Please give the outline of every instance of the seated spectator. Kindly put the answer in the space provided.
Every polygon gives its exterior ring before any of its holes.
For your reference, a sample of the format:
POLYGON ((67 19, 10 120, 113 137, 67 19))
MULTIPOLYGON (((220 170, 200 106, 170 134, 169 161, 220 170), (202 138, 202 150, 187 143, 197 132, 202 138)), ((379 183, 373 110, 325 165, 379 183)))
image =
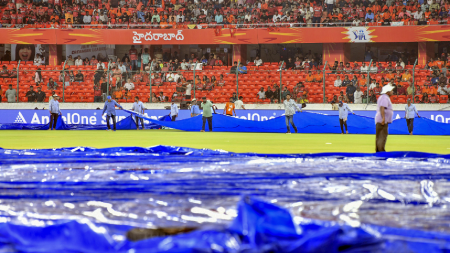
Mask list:
POLYGON ((439 100, 437 96, 435 94, 431 94, 429 98, 429 102, 431 103, 435 103, 439 102, 439 100))
POLYGON ((161 102, 162 103, 166 101, 166 97, 164 96, 162 91, 161 90, 160 95, 158 98, 159 102, 161 102))
POLYGON ((217 84, 219 87, 223 87, 226 83, 226 81, 222 78, 224 78, 222 73, 219 78, 219 80, 217 80, 217 84))
POLYGON ((239 65, 239 69, 238 70, 240 74, 247 74, 247 67, 243 65, 242 61, 239 65))
POLYGON ((261 60, 258 55, 257 57, 256 55, 256 57, 254 61, 255 66, 262 66, 263 64, 262 58, 261 60))
POLYGON ((310 72, 309 70, 308 75, 306 78, 305 82, 314 82, 315 81, 314 78, 314 74, 313 76, 311 70, 310 72))
POLYGON ((123 92, 123 94, 122 98, 126 100, 127 101, 131 100, 132 99, 132 95, 130 91, 126 88, 121 88, 123 92))
POLYGON ((439 87, 438 88, 438 94, 441 95, 449 95, 450 97, 450 85, 445 84, 447 83, 441 82, 439 87))
POLYGON ((175 74, 173 73, 167 73, 166 76, 166 80, 169 82, 175 82, 175 74))
POLYGON ((337 87, 341 87, 342 85, 342 79, 341 81, 340 76, 337 76, 336 80, 334 82, 334 86, 337 87))
POLYGON ((351 79, 350 81, 348 75, 345 75, 343 82, 342 80, 342 85, 340 86, 345 87, 346 87, 350 85, 352 83, 351 79))
POLYGON ((58 86, 57 83, 52 79, 54 78, 49 78, 49 83, 48 81, 47 88, 50 90, 56 90, 58 86))
MULTIPOLYGON (((8 70, 6 65, 4 65, 3 64, 2 69, 0 72, 0 78, 10 78, 10 76, 11 76, 9 71, 8 70)), ((1 93, 0 95, 1 97, 1 93)))
POLYGON ((402 74, 401 80, 402 82, 406 82, 410 81, 412 77, 408 70, 407 69, 403 75, 402 74))
POLYGON ((83 63, 84 66, 90 66, 91 65, 90 61, 88 57, 86 57, 83 63))
MULTIPOLYGON (((160 74, 157 73, 155 73, 153 78, 152 76, 153 87, 154 86, 161 86, 163 84, 162 77, 161 79, 160 74)), ((164 74, 162 73, 161 73, 162 76, 164 74)))
POLYGON ((136 84, 137 83, 143 82, 143 76, 139 69, 135 71, 137 72, 133 75, 133 80, 136 84))
POLYGON ((366 62, 363 62, 361 67, 360 68, 360 72, 363 73, 368 73, 369 69, 368 65, 367 67, 365 63, 366 62))
POLYGON ((83 59, 82 61, 81 56, 78 56, 76 60, 75 61, 75 66, 83 66, 83 59))
POLYGON ((380 95, 382 88, 379 83, 377 83, 375 88, 374 88, 370 91, 374 93, 372 94, 379 95, 380 95))
POLYGON ((67 66, 71 66, 75 65, 75 63, 71 55, 70 54, 67 60, 66 59, 66 64, 67 66))
POLYGON ((256 94, 258 98, 259 99, 261 100, 266 98, 266 92, 265 92, 263 87, 261 87, 257 94, 256 94))
POLYGON ((286 63, 286 69, 294 69, 295 67, 295 62, 291 59, 293 58, 289 57, 287 62, 286 63))
POLYGON ((79 69, 77 73, 74 77, 74 81, 79 83, 84 82, 84 76, 79 69))
POLYGON ((406 91, 404 87, 400 84, 398 84, 397 87, 397 95, 406 95, 406 91))
POLYGON ((440 75, 438 83, 442 83, 447 84, 448 80, 447 79, 444 75, 444 73, 440 73, 440 75))
POLYGON ((299 57, 296 57, 295 66, 296 69, 301 69, 302 67, 302 62, 299 57))
POLYGON ((409 95, 413 95, 414 91, 414 84, 411 82, 409 82, 409 85, 407 89, 406 90, 406 94, 409 95))
POLYGON ((113 94, 113 97, 117 100, 122 99, 123 95, 122 87, 121 87, 117 89, 116 90, 113 94))
POLYGON ((237 69, 238 67, 237 66, 237 62, 236 60, 233 64, 233 65, 230 70, 230 74, 236 74, 237 69))
MULTIPOLYGON (((106 68, 105 64, 102 62, 98 62, 96 63, 97 69, 98 70, 105 70, 106 68)), ((92 61, 90 62, 95 62, 95 59, 94 61, 90 60, 92 61)))
POLYGON ((127 79, 127 81, 124 86, 125 89, 129 91, 134 90, 135 86, 132 82, 132 81, 131 79, 127 79))

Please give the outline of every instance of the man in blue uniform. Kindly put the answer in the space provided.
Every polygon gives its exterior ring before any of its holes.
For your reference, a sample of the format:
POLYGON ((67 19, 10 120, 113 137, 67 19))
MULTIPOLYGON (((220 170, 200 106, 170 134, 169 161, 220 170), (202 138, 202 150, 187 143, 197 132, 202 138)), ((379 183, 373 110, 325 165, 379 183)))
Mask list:
MULTIPOLYGON (((141 101, 139 101, 139 97, 137 95, 135 98, 135 102, 134 102, 132 107, 132 111, 136 112, 140 114, 144 114, 144 110, 146 109, 141 101)), ((137 130, 139 130, 139 122, 141 123, 143 131, 145 129, 144 125, 144 121, 143 119, 136 116, 135 115, 135 119, 137 130)))
POLYGON ((102 115, 105 114, 105 110, 107 115, 106 117, 107 127, 109 131, 111 130, 110 123, 110 119, 112 116, 113 124, 113 130, 116 131, 116 120, 115 116, 116 116, 115 106, 120 107, 118 108, 123 109, 123 107, 119 105, 116 101, 111 99, 111 96, 108 96, 103 109, 102 115))

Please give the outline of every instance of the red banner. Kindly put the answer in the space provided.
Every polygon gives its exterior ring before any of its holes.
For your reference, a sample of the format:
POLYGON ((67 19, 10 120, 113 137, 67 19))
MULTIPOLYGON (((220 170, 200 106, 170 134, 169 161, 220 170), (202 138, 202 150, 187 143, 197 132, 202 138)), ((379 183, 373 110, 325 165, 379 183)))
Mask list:
POLYGON ((288 28, 266 29, 221 29, 219 34, 216 29, 102 29, 1 29, 0 44, 127 44, 154 44, 158 45, 165 44, 262 44, 297 43, 332 43, 385 42, 414 42, 437 41, 450 41, 450 26, 415 26, 361 27, 315 28, 288 28))

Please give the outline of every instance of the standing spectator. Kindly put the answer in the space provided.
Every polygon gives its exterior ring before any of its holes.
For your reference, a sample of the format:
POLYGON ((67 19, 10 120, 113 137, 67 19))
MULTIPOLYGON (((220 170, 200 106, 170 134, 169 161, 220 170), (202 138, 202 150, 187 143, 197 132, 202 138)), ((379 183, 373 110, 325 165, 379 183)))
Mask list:
POLYGON ((62 114, 59 108, 59 104, 58 99, 59 99, 58 95, 54 94, 52 99, 49 104, 50 119, 49 130, 53 130, 54 129, 56 130, 58 115, 62 115, 62 114))
POLYGON ((346 90, 346 94, 349 100, 348 102, 349 102, 353 103, 354 101, 354 94, 356 90, 356 87, 351 83, 347 86, 346 90))
POLYGON ((75 61, 75 66, 83 66, 83 59, 82 61, 81 56, 78 56, 76 60, 75 61))
POLYGON ((254 61, 255 66, 262 66, 263 64, 262 58, 261 60, 258 55, 257 57, 256 55, 256 57, 254 61))
POLYGON ((259 92, 257 94, 258 98, 261 100, 266 98, 265 92, 263 87, 261 87, 259 92))
POLYGON ((41 70, 42 69, 38 68, 35 73, 35 79, 34 79, 37 86, 43 82, 43 79, 41 74, 41 70))
POLYGON ((44 102, 46 97, 45 91, 44 93, 41 89, 41 87, 37 87, 38 92, 36 94, 36 101, 39 102, 44 102))
POLYGON ((376 129, 376 152, 386 152, 385 147, 388 135, 388 124, 392 123, 393 117, 393 109, 392 104, 390 98, 393 94, 392 90, 395 88, 391 85, 387 85, 383 87, 381 94, 383 94, 378 98, 377 103, 377 112, 375 117, 376 129))
POLYGON ((185 99, 191 99, 192 82, 192 80, 189 80, 187 86, 186 84, 185 99))
POLYGON ((105 78, 103 77, 102 76, 100 86, 102 94, 102 97, 103 101, 106 101, 106 96, 108 92, 108 85, 105 78))
POLYGON ((144 68, 148 65, 151 59, 150 54, 148 52, 148 48, 145 48, 144 51, 145 52, 141 55, 142 65, 144 68))
POLYGON ((313 8, 313 16, 312 20, 313 26, 319 27, 321 22, 321 19, 323 15, 323 10, 321 6, 319 5, 315 5, 313 8))
POLYGON ((356 104, 360 104, 362 103, 362 99, 363 93, 361 90, 360 86, 357 86, 356 90, 354 94, 354 103, 356 104))
POLYGON ((99 85, 98 83, 94 85, 94 102, 101 102, 102 100, 102 92, 100 84, 99 85))
POLYGON ((27 90, 26 97, 28 98, 28 102, 35 102, 36 100, 36 92, 33 90, 33 86, 30 86, 30 90, 28 92, 27 90))
POLYGON ((244 98, 241 96, 239 96, 239 99, 234 102, 235 104, 235 108, 238 109, 243 109, 245 110, 244 104, 242 100, 244 98))
POLYGON ((130 50, 129 51, 130 58, 131 62, 131 68, 134 72, 136 70, 138 65, 137 63, 138 55, 137 50, 136 50, 134 45, 132 45, 130 50))
POLYGON ((333 11, 335 2, 337 1, 335 0, 325 0, 325 1, 327 5, 327 13, 328 15, 333 11))
POLYGON ((12 85, 10 83, 8 91, 6 89, 5 95, 7 99, 8 103, 12 103, 16 102, 16 100, 17 94, 15 89, 12 89, 12 85))

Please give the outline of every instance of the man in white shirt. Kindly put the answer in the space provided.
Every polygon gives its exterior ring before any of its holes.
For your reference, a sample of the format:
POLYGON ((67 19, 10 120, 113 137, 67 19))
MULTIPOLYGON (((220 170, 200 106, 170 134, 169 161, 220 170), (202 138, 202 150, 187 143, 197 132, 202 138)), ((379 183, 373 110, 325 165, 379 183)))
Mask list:
POLYGON ((177 105, 176 104, 172 102, 171 107, 171 112, 170 114, 172 121, 175 121, 177 117, 179 110, 177 105))
POLYGON ((264 89, 262 86, 260 90, 257 94, 257 95, 261 100, 266 98, 264 89))
MULTIPOLYGON (((134 102, 131 110, 140 114, 144 114, 145 109, 144 104, 140 101, 138 96, 135 97, 135 102, 134 102)), ((143 118, 138 118, 140 117, 135 116, 135 121, 137 129, 138 131, 139 129, 139 121, 140 121, 142 126, 142 130, 146 129, 145 128, 144 126, 144 122, 143 118)))
POLYGON ((175 82, 175 74, 171 73, 168 73, 166 76, 166 80, 169 82, 175 82))
POLYGON ((360 86, 357 86, 357 89, 354 94, 354 103, 356 104, 360 104, 362 103, 362 99, 363 93, 360 88, 360 86))
POLYGON ((179 14, 176 16, 176 20, 177 24, 179 22, 184 22, 185 18, 185 16, 181 14, 179 14))
POLYGON ((414 104, 411 103, 411 99, 409 98, 408 97, 407 104, 405 107, 405 116, 409 133, 411 134, 409 135, 413 135, 413 124, 416 113, 419 118, 421 118, 420 117, 416 108, 414 104))
POLYGON ((260 57, 258 56, 257 55, 254 61, 255 66, 259 66, 263 65, 263 63, 262 59, 258 58, 260 57))
POLYGON ((334 83, 334 86, 337 87, 341 87, 342 83, 342 79, 341 81, 340 76, 337 76, 337 78, 334 83))
POLYGON ((279 19, 281 20, 282 16, 281 15, 277 13, 278 14, 273 15, 273 22, 276 23, 278 18, 279 19))
POLYGON ((368 66, 365 65, 365 62, 363 62, 361 68, 360 67, 361 73, 367 73, 368 71, 368 66))
POLYGON ((86 24, 91 24, 92 19, 90 15, 89 16, 89 12, 86 12, 86 14, 83 18, 83 22, 86 24))
POLYGON ((376 88, 376 83, 374 79, 372 79, 372 81, 368 89, 371 90, 375 88, 376 88))
POLYGON ((244 98, 241 96, 239 96, 239 99, 235 101, 235 109, 243 109, 245 110, 244 104, 242 100, 244 98))
POLYGON ((190 80, 186 86, 186 90, 185 97, 187 100, 191 98, 192 83, 191 85, 192 80, 191 82, 190 80))
POLYGON ((190 68, 190 63, 186 62, 185 58, 184 60, 183 58, 181 65, 180 65, 182 70, 189 70, 190 68))
POLYGON ((100 67, 104 70, 105 68, 105 64, 102 62, 98 62, 97 65, 97 69, 101 68, 100 67))
POLYGON ((75 61, 75 66, 83 66, 83 59, 82 61, 81 56, 78 56, 76 60, 75 61))
POLYGON ((198 70, 202 70, 203 64, 201 63, 192 63, 191 68, 191 70, 195 70, 193 69, 198 70))
POLYGON ((126 74, 127 72, 126 66, 122 64, 124 63, 120 62, 118 67, 122 74, 126 74))
POLYGON ((350 112, 353 114, 355 113, 349 108, 348 104, 344 103, 341 101, 339 101, 339 118, 341 130, 342 134, 344 134, 344 125, 345 127, 346 134, 348 134, 347 120, 348 116, 348 112, 350 112))
POLYGON ((179 70, 174 76, 174 82, 178 82, 183 76, 179 70))
POLYGON ((130 91, 134 89, 135 87, 135 85, 133 84, 131 79, 127 79, 127 82, 125 83, 124 88, 128 89, 130 91))

